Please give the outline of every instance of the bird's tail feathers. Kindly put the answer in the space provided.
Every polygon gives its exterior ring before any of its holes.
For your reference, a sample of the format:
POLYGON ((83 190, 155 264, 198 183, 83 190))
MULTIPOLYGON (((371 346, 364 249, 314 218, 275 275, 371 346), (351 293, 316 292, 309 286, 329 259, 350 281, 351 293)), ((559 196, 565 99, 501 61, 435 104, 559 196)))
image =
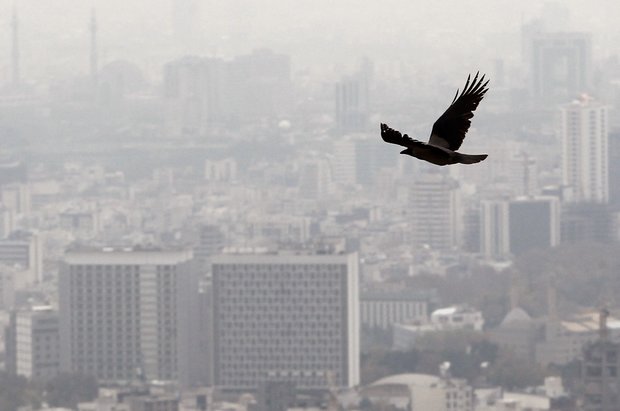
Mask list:
POLYGON ((487 154, 472 155, 466 154, 461 154, 459 159, 460 161, 459 162, 463 164, 472 164, 480 162, 487 158, 487 154))

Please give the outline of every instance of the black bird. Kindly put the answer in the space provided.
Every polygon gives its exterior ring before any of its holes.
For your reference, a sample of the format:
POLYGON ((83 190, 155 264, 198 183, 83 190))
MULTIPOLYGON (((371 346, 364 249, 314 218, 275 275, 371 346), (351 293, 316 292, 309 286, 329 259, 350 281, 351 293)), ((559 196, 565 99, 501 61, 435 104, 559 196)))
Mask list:
POLYGON ((406 147, 400 154, 406 154, 440 166, 459 163, 464 164, 470 164, 477 163, 487 158, 487 154, 474 155, 458 153, 457 151, 461 145, 470 126, 473 113, 489 88, 485 88, 490 80, 484 81, 484 75, 478 80, 478 72, 472 82, 469 74, 464 88, 460 95, 458 89, 450 106, 434 123, 428 143, 423 142, 413 139, 406 134, 402 135, 399 131, 392 129, 388 125, 381 123, 381 136, 384 141, 406 147))

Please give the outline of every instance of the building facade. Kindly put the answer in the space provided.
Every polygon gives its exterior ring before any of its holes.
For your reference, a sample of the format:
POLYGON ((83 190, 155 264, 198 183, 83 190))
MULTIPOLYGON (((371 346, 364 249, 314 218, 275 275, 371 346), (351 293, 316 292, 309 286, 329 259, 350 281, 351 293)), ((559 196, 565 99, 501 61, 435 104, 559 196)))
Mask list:
POLYGON ((15 270, 11 267, 7 266, 3 264, 0 264, 0 310, 9 310, 13 307, 15 299, 15 293, 14 282, 15 270))
POLYGON ((60 322, 62 348, 61 353, 61 363, 63 371, 84 373, 95 376, 104 384, 130 381, 151 380, 176 381, 180 375, 179 369, 189 363, 187 356, 190 342, 186 339, 192 318, 189 312, 196 288, 193 279, 192 251, 175 251, 119 249, 106 248, 99 250, 75 250, 66 253, 59 280, 60 322))
POLYGON ((49 306, 35 306, 30 308, 13 312, 7 331, 7 370, 13 373, 38 382, 46 381, 56 376, 60 371, 60 356, 59 321, 58 312, 49 306))
POLYGON ((616 209, 620 209, 620 129, 616 129, 609 134, 608 142, 609 146, 609 187, 610 191, 609 195, 610 199, 610 204, 616 209))
POLYGON ((581 387, 580 394, 580 409, 584 411, 620 411, 620 344, 608 341, 605 339, 600 339, 585 348, 583 354, 580 383, 581 387))
POLYGON ((573 189, 573 201, 578 202, 607 203, 609 199, 608 142, 608 107, 591 99, 587 96, 582 96, 581 98, 561 108, 560 113, 560 132, 562 144, 562 156, 563 184, 573 189))
POLYGON ((487 258, 498 259, 506 259, 513 255, 518 255, 533 248, 544 249, 556 246, 560 243, 560 210, 559 199, 552 197, 523 197, 512 200, 486 201, 481 202, 480 221, 481 253, 487 258))
POLYGON ((342 78, 335 86, 335 118, 338 129, 344 131, 359 131, 364 130, 368 122, 369 116, 369 87, 367 78, 362 75, 357 75, 342 78))
POLYGON ((416 178, 410 193, 410 204, 414 243, 418 246, 427 245, 434 249, 441 250, 449 250, 459 245, 462 228, 462 220, 458 182, 441 172, 428 172, 420 175, 416 178))
POLYGON ((366 290, 361 297, 361 323, 362 327, 373 328, 378 328, 388 330, 396 323, 409 323, 419 321, 426 321, 428 318, 429 299, 437 298, 436 295, 429 293, 417 293, 409 291, 397 292, 392 292, 372 290, 366 290))
POLYGON ((250 254, 229 254, 215 257, 213 261, 214 359, 214 371, 215 385, 230 390, 255 390, 267 381, 293 382, 298 389, 324 389, 328 387, 330 374, 336 386, 353 386, 359 383, 359 328, 358 255, 250 254))
POLYGON ((0 263, 20 269, 25 271, 19 278, 14 278, 15 287, 20 288, 40 282, 42 280, 43 270, 42 241, 38 233, 20 232, 15 232, 8 238, 0 241, 0 263))
POLYGON ((448 375, 437 376, 422 374, 400 374, 383 378, 362 389, 361 394, 373 404, 388 404, 398 409, 406 409, 414 411, 474 411, 474 393, 472 387, 463 379, 452 378, 448 375))
POLYGON ((581 93, 589 91, 591 80, 592 61, 591 38, 587 33, 566 32, 562 33, 542 33, 532 36, 530 45, 531 55, 531 73, 533 93, 542 103, 559 103, 567 100, 581 93))

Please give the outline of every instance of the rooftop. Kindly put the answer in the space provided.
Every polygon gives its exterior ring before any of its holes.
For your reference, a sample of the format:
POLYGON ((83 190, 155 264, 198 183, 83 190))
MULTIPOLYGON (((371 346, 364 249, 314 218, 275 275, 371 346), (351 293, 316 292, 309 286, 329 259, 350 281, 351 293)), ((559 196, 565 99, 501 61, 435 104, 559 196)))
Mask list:
POLYGON ((437 384, 441 382, 441 378, 437 376, 424 374, 406 373, 408 374, 402 374, 390 376, 381 379, 371 384, 374 387, 384 385, 396 385, 419 386, 425 386, 429 387, 437 384))

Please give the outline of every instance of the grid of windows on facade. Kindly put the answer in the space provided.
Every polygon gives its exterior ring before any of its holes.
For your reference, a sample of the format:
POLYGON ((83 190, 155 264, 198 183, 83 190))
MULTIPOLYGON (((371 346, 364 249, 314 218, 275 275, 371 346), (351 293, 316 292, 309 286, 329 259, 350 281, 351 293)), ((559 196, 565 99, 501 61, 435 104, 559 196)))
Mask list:
POLYGON ((462 410, 473 410, 473 404, 472 393, 470 389, 463 389, 463 387, 458 387, 460 388, 448 389, 445 395, 446 405, 446 409, 449 410, 461 411, 462 410))
POLYGON ((55 318, 51 319, 41 319, 37 320, 37 330, 32 330, 33 346, 32 352, 33 368, 32 377, 36 379, 49 377, 54 375, 57 371, 59 366, 59 351, 58 320, 55 318))
POLYGON ((70 281, 72 293, 70 294, 71 318, 71 334, 76 337, 71 340, 72 361, 73 371, 96 375, 104 380, 131 379, 139 366, 140 350, 140 305, 139 301, 140 273, 139 266, 127 265, 77 265, 70 267, 70 281))
POLYGON ((67 252, 59 277, 59 306, 61 353, 61 367, 63 371, 76 372, 92 375, 104 384, 114 384, 142 380, 176 381, 179 376, 179 364, 186 364, 185 360, 178 357, 185 346, 179 340, 184 338, 190 319, 187 311, 192 295, 189 289, 191 282, 191 252, 182 250, 152 250, 114 249, 110 247, 102 250, 90 249, 67 252))
POLYGON ((265 380, 287 379, 301 388, 325 387, 330 372, 337 384, 343 383, 345 378, 343 367, 346 363, 346 298, 347 266, 342 264, 227 264, 214 266, 216 309, 218 378, 221 385, 253 388, 265 380))
POLYGON ((177 296, 176 292, 177 286, 176 267, 168 265, 160 265, 156 267, 157 287, 157 333, 159 337, 157 340, 158 374, 162 379, 171 380, 176 377, 177 363, 177 327, 176 316, 177 296))
POLYGON ((401 300, 389 301, 380 301, 362 300, 361 305, 361 324, 366 327, 373 328, 389 329, 395 323, 405 323, 425 319, 427 312, 426 308, 427 303, 418 301, 405 301, 401 300))

